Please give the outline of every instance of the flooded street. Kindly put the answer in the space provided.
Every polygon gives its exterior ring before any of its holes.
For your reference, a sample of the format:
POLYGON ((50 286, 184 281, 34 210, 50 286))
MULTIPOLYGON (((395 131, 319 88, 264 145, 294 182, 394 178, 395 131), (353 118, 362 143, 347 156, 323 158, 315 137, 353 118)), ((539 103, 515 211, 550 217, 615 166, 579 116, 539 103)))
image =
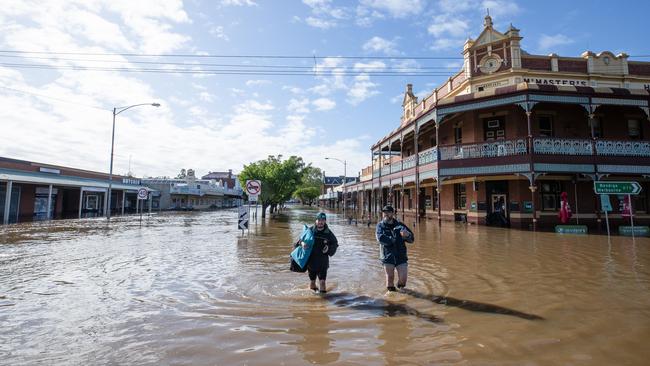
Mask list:
POLYGON ((307 290, 307 275, 289 272, 288 254, 304 223, 312 223, 316 211, 297 207, 252 226, 249 237, 236 230, 236 211, 173 213, 144 218, 141 226, 136 217, 46 222, 0 226, 0 364, 14 365, 55 364, 113 364, 262 365, 347 364, 379 365, 414 364, 568 365, 645 364, 650 356, 650 239, 614 237, 610 244, 605 236, 580 236, 540 233, 444 223, 441 230, 431 223, 413 228, 417 239, 409 248, 409 293, 386 293, 373 227, 346 225, 330 212, 328 221, 341 246, 330 262, 327 295, 316 295, 307 290))

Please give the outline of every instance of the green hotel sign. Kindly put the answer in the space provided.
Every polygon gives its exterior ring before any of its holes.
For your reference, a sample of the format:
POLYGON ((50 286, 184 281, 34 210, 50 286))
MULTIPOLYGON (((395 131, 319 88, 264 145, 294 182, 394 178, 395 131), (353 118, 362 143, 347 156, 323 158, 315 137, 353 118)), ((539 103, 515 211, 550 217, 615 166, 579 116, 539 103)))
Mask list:
POLYGON ((618 194, 633 195, 637 195, 642 191, 641 185, 637 182, 626 182, 604 181, 594 181, 594 190, 596 194, 618 194))

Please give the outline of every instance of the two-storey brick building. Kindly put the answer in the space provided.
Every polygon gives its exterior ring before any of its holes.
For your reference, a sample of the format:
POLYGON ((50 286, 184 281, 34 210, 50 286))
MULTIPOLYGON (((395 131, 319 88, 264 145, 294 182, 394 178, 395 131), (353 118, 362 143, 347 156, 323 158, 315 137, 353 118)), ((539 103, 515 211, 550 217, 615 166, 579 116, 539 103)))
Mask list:
MULTIPOLYGON (((373 160, 366 179, 348 188, 348 199, 355 199, 359 216, 378 216, 381 206, 391 202, 404 217, 439 220, 466 220, 473 223, 519 227, 551 226, 558 223, 557 215, 562 192, 566 192, 573 211, 573 222, 597 227, 601 217, 599 198, 593 191, 593 182, 600 180, 630 180, 642 182, 643 192, 633 200, 634 219, 647 225, 650 220, 648 196, 650 169, 650 126, 649 122, 650 80, 650 62, 629 61, 626 54, 584 52, 580 57, 530 55, 522 49, 520 31, 512 26, 504 33, 494 30, 491 17, 486 16, 483 30, 476 40, 469 39, 463 44, 463 68, 421 101, 413 94, 411 84, 407 85, 403 101, 403 115, 399 126, 371 147, 373 160)), ((623 220, 617 210, 620 197, 613 196, 613 220, 623 220)))

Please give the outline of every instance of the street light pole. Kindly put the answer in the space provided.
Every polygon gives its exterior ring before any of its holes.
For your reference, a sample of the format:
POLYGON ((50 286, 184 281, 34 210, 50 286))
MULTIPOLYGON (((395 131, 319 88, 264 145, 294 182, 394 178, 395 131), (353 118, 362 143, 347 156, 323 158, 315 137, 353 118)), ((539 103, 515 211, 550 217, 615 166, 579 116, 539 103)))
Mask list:
POLYGON ((346 213, 346 198, 347 200, 346 193, 346 180, 347 176, 346 167, 346 160, 341 160, 337 158, 325 157, 326 160, 336 160, 342 163, 343 163, 344 167, 343 188, 343 212, 344 220, 347 220, 346 213))
POLYGON ((111 144, 110 167, 109 172, 109 185, 107 194, 105 197, 105 203, 104 208, 107 219, 110 219, 111 212, 110 209, 112 189, 112 177, 113 167, 114 145, 115 127, 116 115, 117 115, 129 109, 134 107, 148 105, 158 107, 161 105, 158 103, 143 103, 122 107, 115 107, 113 110, 112 137, 111 144))

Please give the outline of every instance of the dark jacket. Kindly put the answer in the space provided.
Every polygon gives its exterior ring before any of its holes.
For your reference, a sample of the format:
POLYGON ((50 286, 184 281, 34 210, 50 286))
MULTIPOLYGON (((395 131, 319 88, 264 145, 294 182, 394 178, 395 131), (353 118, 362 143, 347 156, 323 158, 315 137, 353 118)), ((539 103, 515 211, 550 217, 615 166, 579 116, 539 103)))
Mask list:
POLYGON ((378 223, 376 229, 376 237, 380 245, 380 260, 386 264, 392 264, 396 266, 408 262, 406 243, 404 242, 412 243, 414 240, 414 234, 407 226, 395 219, 394 218, 392 223, 387 223, 383 220, 378 223), (408 236, 404 239, 400 234, 400 230, 405 230, 408 232, 408 236))
POLYGON ((307 263, 307 268, 314 272, 329 268, 329 257, 334 255, 338 247, 338 243, 337 239, 326 224, 324 229, 320 231, 314 226, 310 227, 314 235, 314 245, 307 263), (323 251, 326 245, 328 247, 324 253, 323 251))

